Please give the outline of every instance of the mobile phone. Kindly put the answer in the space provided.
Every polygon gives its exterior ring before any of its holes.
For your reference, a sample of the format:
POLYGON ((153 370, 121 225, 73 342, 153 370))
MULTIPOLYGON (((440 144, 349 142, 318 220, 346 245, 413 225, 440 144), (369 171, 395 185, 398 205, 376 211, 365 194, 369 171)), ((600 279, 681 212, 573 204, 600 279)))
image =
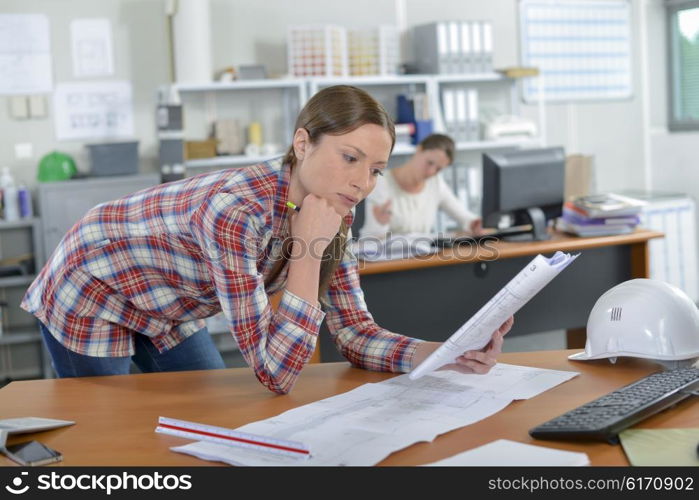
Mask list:
POLYGON ((61 453, 37 441, 33 440, 10 445, 6 445, 3 451, 6 456, 12 460, 24 466, 38 466, 60 461, 64 458, 61 453))

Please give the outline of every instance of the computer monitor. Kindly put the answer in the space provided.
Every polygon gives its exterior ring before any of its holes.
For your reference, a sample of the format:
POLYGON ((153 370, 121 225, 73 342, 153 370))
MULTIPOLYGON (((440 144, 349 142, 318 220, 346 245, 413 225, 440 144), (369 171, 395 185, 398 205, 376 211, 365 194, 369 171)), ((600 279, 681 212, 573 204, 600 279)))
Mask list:
POLYGON ((544 240, 549 238, 547 231, 547 222, 561 215, 564 198, 565 166, 565 153, 563 147, 525 149, 512 152, 483 154, 482 188, 482 218, 484 227, 499 227, 498 223, 504 214, 512 217, 511 226, 531 224, 531 232, 516 239, 544 240))

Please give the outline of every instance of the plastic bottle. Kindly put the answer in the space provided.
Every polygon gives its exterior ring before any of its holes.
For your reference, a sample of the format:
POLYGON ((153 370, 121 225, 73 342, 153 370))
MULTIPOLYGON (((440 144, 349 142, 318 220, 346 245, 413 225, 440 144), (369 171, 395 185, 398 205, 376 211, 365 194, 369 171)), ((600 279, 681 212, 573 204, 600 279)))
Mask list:
POLYGON ((33 217, 33 208, 31 192, 26 185, 20 184, 18 190, 18 201, 20 216, 22 218, 29 218, 33 217))
POLYGON ((17 187, 8 167, 3 167, 2 175, 0 177, 0 186, 3 190, 4 216, 5 220, 10 221, 14 221, 18 220, 20 216, 19 211, 19 204, 17 187))

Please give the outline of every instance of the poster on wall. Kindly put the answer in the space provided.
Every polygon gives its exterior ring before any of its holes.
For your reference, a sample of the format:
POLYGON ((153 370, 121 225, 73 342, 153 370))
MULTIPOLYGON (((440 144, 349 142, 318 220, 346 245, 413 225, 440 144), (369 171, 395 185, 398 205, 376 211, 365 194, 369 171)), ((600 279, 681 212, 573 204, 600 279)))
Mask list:
POLYGON ((520 45, 522 65, 538 67, 541 77, 525 79, 523 87, 523 98, 526 103, 536 103, 541 95, 546 102, 595 101, 629 99, 632 95, 631 6, 627 0, 580 0, 562 1, 540 0, 520 0, 520 45))
POLYGON ((74 19, 70 25, 73 69, 74 77, 99 77, 112 75, 114 71, 113 47, 111 25, 108 19, 85 19, 74 19))
POLYGON ((131 83, 127 81, 110 81, 106 82, 74 83, 58 83, 53 98, 56 138, 60 140, 104 139, 132 137, 134 133, 131 83))
POLYGON ((52 64, 49 25, 47 16, 40 14, 0 14, 0 94, 9 95, 36 94, 51 92, 53 84, 52 79, 52 64))

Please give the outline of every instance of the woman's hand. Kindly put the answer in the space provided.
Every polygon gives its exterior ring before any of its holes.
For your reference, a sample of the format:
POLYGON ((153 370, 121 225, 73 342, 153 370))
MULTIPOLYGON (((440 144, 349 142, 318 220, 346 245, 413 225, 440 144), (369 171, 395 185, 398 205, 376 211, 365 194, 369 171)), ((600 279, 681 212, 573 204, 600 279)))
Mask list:
POLYGON ((292 213, 291 222, 291 233, 293 244, 291 252, 286 289, 297 296, 318 307, 319 274, 324 251, 338 232, 342 218, 326 199, 310 194, 303 199, 301 211, 292 213))
POLYGON ((378 223, 382 224, 388 224, 390 221, 392 213, 391 208, 392 200, 388 199, 385 203, 381 204, 374 205, 373 210, 374 216, 378 223))
POLYGON ((482 219, 479 218, 472 221, 469 227, 469 230, 472 236, 479 236, 483 234, 483 232, 482 219))
POLYGON ((320 260, 325 249, 335 236, 339 230, 342 218, 326 199, 310 194, 303 199, 301 212, 292 214, 291 223, 291 234, 295 246, 298 244, 293 253, 304 252, 304 255, 294 255, 298 257, 305 257, 307 253, 320 260))
POLYGON ((510 316, 493 334, 491 340, 484 348, 478 351, 467 351, 455 359, 454 363, 444 366, 439 370, 452 370, 464 373, 486 374, 497 362, 497 356, 501 353, 504 335, 509 332, 514 322, 514 317, 510 316))
MULTIPOLYGON (((486 374, 497 362, 496 358, 501 352, 504 335, 511 330, 514 321, 514 317, 510 317, 494 332, 490 341, 483 349, 476 351, 466 351, 456 358, 455 362, 447 365, 442 366, 439 370, 451 370, 467 374, 486 374)), ((431 342, 418 345, 412 364, 413 369, 424 359, 441 345, 441 343, 431 342)))

